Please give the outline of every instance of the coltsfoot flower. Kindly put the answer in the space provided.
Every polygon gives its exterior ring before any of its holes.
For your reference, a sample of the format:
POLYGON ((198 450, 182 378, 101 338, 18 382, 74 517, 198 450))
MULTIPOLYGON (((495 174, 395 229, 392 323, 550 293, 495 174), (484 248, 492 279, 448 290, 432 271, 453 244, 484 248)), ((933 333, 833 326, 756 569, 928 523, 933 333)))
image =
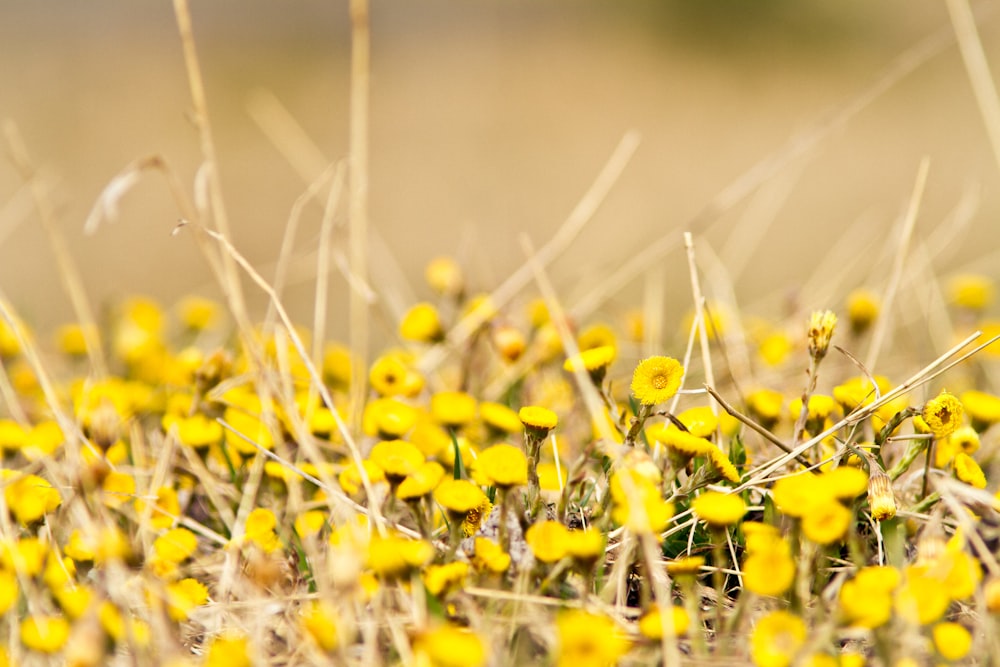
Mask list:
POLYGON ((655 405, 665 402, 674 396, 680 387, 684 372, 684 367, 674 358, 663 356, 652 356, 639 363, 634 372, 631 387, 632 393, 641 404, 649 406, 655 405))
POLYGON ((947 437, 960 427, 964 411, 962 403, 954 396, 946 391, 942 391, 939 395, 925 403, 921 415, 929 431, 937 438, 947 437))

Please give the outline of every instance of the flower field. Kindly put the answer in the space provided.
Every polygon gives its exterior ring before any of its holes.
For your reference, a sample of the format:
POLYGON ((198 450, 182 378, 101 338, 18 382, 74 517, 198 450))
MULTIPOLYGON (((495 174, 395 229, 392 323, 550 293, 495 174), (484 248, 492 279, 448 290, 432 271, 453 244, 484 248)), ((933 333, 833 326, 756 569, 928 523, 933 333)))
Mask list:
MULTIPOLYGON (((955 272, 919 286, 938 297, 932 344, 913 340, 901 320, 901 282, 927 171, 923 165, 902 220, 888 280, 839 291, 816 311, 794 302, 765 318, 743 310, 705 278, 704 250, 689 233, 681 237, 689 261, 664 270, 671 285, 690 293, 688 313, 667 313, 637 296, 609 315, 570 313, 546 274, 546 252, 526 245, 524 270, 497 284, 478 284, 461 256, 428 257, 417 297, 395 316, 378 302, 387 287, 368 283, 365 218, 367 3, 353 0, 352 155, 310 188, 326 214, 345 207, 349 218, 343 266, 332 256, 333 232, 324 222, 316 274, 327 280, 339 267, 352 291, 346 340, 332 340, 325 331, 327 292, 318 279, 313 323, 293 319, 280 298, 287 262, 267 278, 230 242, 186 1, 174 1, 206 166, 189 193, 165 164, 154 159, 133 163, 107 187, 87 225, 113 219, 117 203, 140 177, 166 181, 180 213, 176 234, 193 235, 224 297, 191 295, 173 304, 134 294, 97 317, 78 285, 72 255, 56 253, 76 314, 55 331, 39 331, 0 293, 0 665, 405 665, 465 667, 538 664, 572 667, 626 665, 884 666, 994 664, 1000 659, 1000 487, 995 483, 1000 435, 1000 320, 995 319, 995 276, 955 272), (267 299, 264 313, 246 306, 250 291, 267 299), (384 347, 373 333, 377 322, 392 334, 384 347)), ((611 187, 599 177, 588 197, 611 187)))

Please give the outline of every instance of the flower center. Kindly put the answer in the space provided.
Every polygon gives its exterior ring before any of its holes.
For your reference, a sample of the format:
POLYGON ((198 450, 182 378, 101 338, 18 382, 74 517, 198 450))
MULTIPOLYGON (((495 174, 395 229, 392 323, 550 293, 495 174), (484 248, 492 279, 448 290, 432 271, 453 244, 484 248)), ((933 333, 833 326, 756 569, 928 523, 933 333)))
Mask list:
POLYGON ((657 374, 652 377, 651 382, 654 388, 659 390, 663 389, 667 386, 668 380, 666 376, 661 374, 657 374))

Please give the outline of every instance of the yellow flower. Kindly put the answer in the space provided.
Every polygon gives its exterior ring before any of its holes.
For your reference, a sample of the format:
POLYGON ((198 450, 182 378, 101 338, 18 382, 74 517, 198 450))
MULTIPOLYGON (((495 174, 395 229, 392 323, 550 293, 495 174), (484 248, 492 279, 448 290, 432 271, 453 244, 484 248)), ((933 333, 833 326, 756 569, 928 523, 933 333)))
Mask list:
POLYGON ((104 505, 112 509, 119 509, 132 500, 136 491, 136 486, 134 477, 126 473, 118 471, 110 471, 101 484, 102 490, 101 499, 104 505))
MULTIPOLYGON (((341 487, 347 494, 351 495, 358 494, 363 487, 361 473, 357 466, 352 463, 342 471, 338 477, 338 481, 341 487)), ((386 475, 383 469, 370 460, 366 459, 362 461, 362 466, 367 477, 372 485, 377 483, 386 481, 386 475)))
MULTIPOLYGON (((755 594, 766 596, 780 596, 790 588, 794 580, 796 570, 794 561, 791 556, 790 547, 784 539, 775 533, 763 533, 752 538, 748 533, 747 545, 748 555, 744 562, 743 571, 744 586, 755 594)), ((744 528, 753 524, 745 523, 744 528)))
POLYGON ((408 441, 400 440, 391 440, 378 442, 372 449, 369 455, 369 460, 381 469, 392 486, 396 486, 404 478, 415 471, 424 461, 424 455, 417 447, 408 441))
POLYGON ((930 400, 924 405, 921 416, 931 433, 937 438, 943 438, 949 436, 960 426, 964 410, 962 403, 955 397, 943 390, 938 396, 930 400))
POLYGON ((585 350, 578 355, 568 358, 564 363, 564 370, 571 372, 578 370, 585 371, 589 373, 593 376, 599 375, 603 378, 603 374, 614 360, 616 356, 616 349, 611 346, 601 346, 585 350))
POLYGON ((980 448, 980 438, 978 433, 970 426, 961 426, 948 437, 949 444, 953 446, 956 452, 962 452, 970 456, 980 448))
POLYGON ((814 360, 818 361, 826 355, 837 321, 837 317, 832 311, 816 311, 811 314, 808 330, 808 341, 809 351, 814 360))
POLYGON ((935 622, 943 616, 951 601, 949 594, 943 585, 942 581, 935 577, 929 576, 921 568, 914 566, 909 566, 906 571, 905 583, 896 591, 894 607, 897 614, 905 620, 914 624, 925 625, 935 622))
POLYGON ((57 328, 55 336, 56 345, 60 351, 69 356, 79 358, 87 356, 87 336, 92 335, 96 341, 98 335, 96 327, 90 327, 89 331, 82 325, 78 323, 69 323, 61 326, 57 328))
POLYGON ((896 514, 897 509, 890 477, 881 470, 876 470, 868 480, 868 498, 869 508, 872 518, 881 521, 893 518, 896 514))
POLYGON ((973 424, 977 431, 985 430, 988 426, 1000 421, 1000 397, 985 392, 974 390, 970 390, 960 394, 960 399, 973 424))
POLYGON ((508 325, 500 325, 495 327, 492 333, 491 338, 494 345, 501 358, 508 363, 512 363, 521 358, 524 353, 527 343, 525 337, 519 330, 512 326, 508 325))
POLYGON ((168 584, 165 590, 168 616, 173 620, 178 622, 186 620, 194 609, 207 603, 209 596, 207 587, 196 579, 186 578, 179 581, 168 584))
POLYGON ((559 645, 556 667, 605 667, 616 664, 618 660, 628 652, 630 643, 611 618, 604 615, 575 609, 561 611, 556 617, 556 627, 559 645))
POLYGON ((523 425, 528 429, 533 429, 543 432, 543 435, 555 427, 558 422, 558 418, 555 412, 546 408, 537 406, 526 406, 519 409, 518 416, 523 425))
POLYGON ((982 275, 967 274, 955 276, 949 283, 948 295, 954 305, 971 310, 978 311, 985 309, 993 299, 993 284, 991 279, 982 275))
POLYGON ((873 402, 876 396, 876 386, 880 395, 889 391, 891 387, 889 380, 883 376, 874 376, 875 386, 866 376, 857 376, 849 379, 840 385, 834 387, 833 392, 834 397, 843 408, 845 413, 849 413, 860 406, 867 405, 873 402))
POLYGON ((764 388, 759 388, 749 393, 746 397, 746 404, 748 409, 765 428, 771 428, 778 422, 781 417, 784 398, 780 392, 764 388))
POLYGON ((300 624, 307 635, 311 637, 320 649, 328 653, 334 651, 339 644, 338 627, 338 615, 334 607, 330 603, 319 601, 314 601, 304 610, 300 618, 300 624))
POLYGON ((491 502, 484 496, 484 500, 479 506, 466 513, 462 522, 462 531, 465 537, 470 537, 477 533, 486 519, 490 516, 493 506, 491 502))
POLYGON ((733 525, 738 522, 746 512, 746 505, 739 495, 723 493, 714 491, 706 491, 694 499, 691 504, 691 508, 696 516, 711 526, 721 527, 733 525))
POLYGON ((182 298, 176 306, 176 311, 181 321, 186 328, 195 331, 202 331, 209 328, 215 324, 219 318, 221 310, 220 306, 216 301, 202 297, 192 295, 182 298))
POLYGON ((955 473, 958 479, 978 489, 985 489, 987 481, 984 474, 977 462, 965 453, 960 452, 954 458, 955 473))
POLYGON ((935 625, 932 629, 932 635, 935 647, 940 655, 945 659, 951 661, 957 661, 967 657, 972 645, 972 637, 970 632, 960 624, 952 622, 942 622, 935 625))
POLYGON ((464 515, 481 506, 486 500, 486 496, 478 486, 466 480, 447 479, 437 486, 434 492, 434 498, 440 505, 450 512, 464 515))
POLYGON ((569 540, 567 544, 567 554, 583 564, 592 564, 605 554, 605 534, 592 526, 582 530, 570 530, 569 535, 569 540))
POLYGON ((732 483, 737 484, 741 481, 741 476, 739 472, 723 451, 714 445, 708 452, 708 460, 715 469, 721 478, 732 483))
POLYGON ((485 401, 480 403, 480 417, 485 424, 492 429, 498 432, 508 434, 517 434, 522 428, 522 424, 518 414, 505 405, 494 402, 485 401))
POLYGON ((436 392, 431 398, 431 413, 436 421, 444 426, 459 427, 474 421, 477 415, 477 400, 467 393, 458 391, 436 392))
POLYGON ((868 489, 868 475, 861 469, 848 466, 841 466, 827 472, 822 473, 819 477, 820 483, 825 487, 825 491, 835 498, 849 502, 868 489))
POLYGON ((719 425, 719 417, 707 406, 700 406, 687 409, 677 415, 678 420, 685 426, 690 434, 702 438, 709 438, 715 433, 719 425))
POLYGON ((156 538, 153 543, 153 550, 159 558, 175 563, 181 563, 193 555, 197 547, 197 536, 187 528, 179 527, 170 530, 156 538))
POLYGON ((241 633, 234 631, 228 631, 208 641, 204 656, 203 667, 251 667, 255 664, 251 656, 249 639, 241 633))
POLYGON ((656 605, 640 618, 638 624, 640 633, 647 638, 657 640, 661 639, 664 634, 664 620, 668 624, 667 628, 672 628, 672 636, 681 636, 687 634, 690 623, 690 616, 684 608, 679 606, 672 606, 669 617, 665 619, 660 607, 656 605))
POLYGON ((525 539, 536 559, 545 563, 554 563, 568 555, 569 544, 571 539, 567 527, 555 521, 547 520, 532 525, 525 533, 525 539))
POLYGON ((153 528, 160 529, 168 528, 173 525, 175 517, 179 516, 181 511, 177 491, 170 487, 164 486, 158 489, 155 494, 155 503, 148 507, 146 499, 141 497, 136 499, 135 504, 136 513, 140 516, 149 511, 150 522, 153 528))
POLYGON ((413 647, 418 664, 430 667, 480 667, 487 662, 487 648, 483 640, 469 629, 457 627, 453 625, 443 625, 433 630, 422 633, 416 637, 413 647))
POLYGON ((397 534, 391 534, 384 537, 380 536, 373 536, 369 544, 368 550, 367 565, 379 576, 383 578, 395 578, 400 577, 415 569, 420 568, 432 559, 434 555, 434 547, 428 542, 421 540, 413 540, 397 534))
POLYGON ((786 667, 791 664, 797 654, 805 644, 807 629, 803 619, 786 611, 774 611, 758 621, 750 637, 750 645, 751 656, 757 667, 786 667))
POLYGON ((59 492, 48 482, 42 478, 32 474, 23 475, 12 470, 6 469, 0 471, 0 479, 5 482, 4 495, 8 510, 22 526, 27 526, 38 521, 47 513, 52 512, 60 506, 61 500, 59 492))
POLYGON ((17 577, 15 573, 6 569, 0 569, 0 615, 6 614, 14 605, 17 602, 19 594, 19 586, 17 577))
POLYGON ((839 594, 840 613, 849 625, 872 629, 886 624, 892 616, 893 604, 892 593, 900 585, 901 575, 897 569, 886 566, 863 567, 854 579, 844 583, 839 594))
POLYGON ((461 587, 469 572, 469 564, 460 560, 440 565, 432 565, 427 567, 423 574, 423 580, 426 590, 435 596, 440 597, 451 590, 461 587))
POLYGON ((396 396, 401 395, 410 397, 415 396, 423 389, 424 383, 423 377, 413 369, 397 354, 388 353, 375 360, 369 371, 369 381, 373 389, 382 396, 396 396))
MULTIPOLYGON (((832 396, 820 394, 813 394, 809 396, 807 412, 807 423, 814 423, 821 424, 832 416, 838 416, 837 413, 838 404, 832 396)), ((803 403, 801 397, 797 397, 789 403, 789 412, 793 420, 797 420, 802 410, 803 403)))
POLYGON ((701 556, 689 556, 666 562, 666 569, 669 575, 677 577, 698 575, 705 564, 705 558, 701 556))
POLYGON ((438 462, 428 461, 419 466, 416 470, 404 479, 396 489, 396 497, 402 500, 413 500, 430 494, 444 478, 445 470, 438 462))
POLYGON ((682 431, 672 424, 653 424, 646 429, 647 436, 651 439, 659 442, 674 452, 685 458, 708 454, 714 446, 711 442, 704 438, 682 431))
POLYGON ((580 350, 585 351, 601 347, 608 347, 617 348, 617 338, 614 332, 610 326, 604 323, 597 323, 587 327, 581 331, 577 338, 577 343, 580 350))
POLYGON ((325 512, 318 510, 310 510, 300 514, 295 520, 293 526, 296 533, 302 538, 317 535, 327 523, 327 516, 325 512))
POLYGON ((506 553, 500 545, 487 538, 481 537, 476 537, 474 544, 474 556, 472 560, 474 567, 481 571, 486 571, 499 574, 504 572, 509 568, 511 561, 510 555, 506 553))
POLYGON ((340 389, 345 389, 350 386, 351 376, 352 357, 349 349, 341 343, 329 342, 324 347, 324 352, 322 370, 324 380, 334 387, 340 389))
POLYGON ((400 336, 405 340, 427 343, 439 342, 444 336, 442 325, 436 308, 431 303, 421 302, 412 307, 404 314, 399 327, 400 336))
POLYGON ((826 545, 841 540, 846 532, 852 520, 852 512, 837 502, 827 502, 813 505, 802 518, 802 531, 809 539, 818 544, 826 545))
POLYGON ((67 642, 70 632, 70 623, 62 616, 47 616, 35 615, 30 616, 21 623, 20 630, 20 637, 23 644, 29 649, 41 653, 51 654, 60 651, 67 642))
POLYGON ((636 469, 623 469, 613 474, 610 481, 610 493, 613 501, 612 518, 617 524, 624 526, 635 533, 646 534, 662 532, 674 514, 674 505, 663 498, 656 482, 643 475, 636 469))
POLYGON ((793 344, 789 336, 784 331, 775 331, 765 336, 759 343, 757 352, 762 361, 766 364, 773 367, 780 366, 787 358, 790 353, 793 349, 793 344))
POLYGON ((498 444, 488 448, 479 455, 476 466, 488 479, 490 484, 502 488, 507 488, 527 484, 528 478, 528 463, 524 453, 520 448, 505 444, 498 444))
POLYGON ((245 524, 245 539, 259 547, 264 553, 269 553, 279 548, 281 545, 275 530, 277 519, 275 515, 270 509, 262 508, 256 508, 248 514, 245 524))
POLYGON ((425 278, 429 286, 436 292, 442 295, 453 297, 460 295, 464 290, 464 280, 460 265, 451 257, 443 256, 435 258, 428 263, 425 270, 425 278))
POLYGON ((684 375, 684 367, 675 359, 664 356, 654 356, 641 361, 634 371, 631 387, 632 393, 641 404, 650 406, 665 402, 674 396, 680 387, 681 381, 684 375))
POLYGON ((869 290, 865 289, 857 289, 848 294, 846 306, 851 329, 857 335, 867 330, 879 315, 881 306, 879 297, 869 290))

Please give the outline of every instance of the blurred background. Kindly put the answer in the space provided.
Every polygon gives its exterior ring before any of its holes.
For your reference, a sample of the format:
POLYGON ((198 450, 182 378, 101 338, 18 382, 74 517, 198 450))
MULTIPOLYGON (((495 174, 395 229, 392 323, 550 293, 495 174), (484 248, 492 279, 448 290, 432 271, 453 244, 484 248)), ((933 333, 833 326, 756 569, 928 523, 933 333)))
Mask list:
MULTIPOLYGON (((767 312, 797 289, 806 307, 839 307, 845 290, 864 284, 880 289, 886 282, 898 228, 923 155, 931 165, 914 241, 915 270, 946 276, 959 270, 996 272, 998 173, 943 3, 929 0, 670 0, 608 3, 586 0, 413 0, 372 2, 371 221, 386 250, 373 254, 373 272, 401 301, 429 296, 422 269, 435 255, 452 254, 462 262, 474 287, 491 289, 524 261, 517 234, 527 233, 538 247, 550 237, 578 202, 627 130, 641 133, 639 148, 592 221, 550 268, 567 306, 587 301, 603 281, 629 267, 640 276, 588 309, 605 316, 642 304, 646 275, 665 283, 666 317, 675 318, 692 303, 680 234, 693 231, 715 297, 727 280, 743 306, 767 312), (704 214, 719 193, 762 160, 805 134, 816 144, 726 211, 704 214), (921 51, 913 69, 832 130, 822 122, 857 103, 899 59, 936 35, 940 48, 921 51), (677 246, 646 267, 632 265, 645 248, 669 236, 677 246)), ((119 220, 86 237, 83 222, 109 180, 135 158, 159 153, 190 188, 201 157, 171 2, 6 0, 0 9, 0 118, 14 121, 37 165, 88 292, 98 307, 130 294, 149 294, 169 304, 188 293, 218 294, 191 234, 170 235, 179 215, 161 179, 149 175, 122 200, 119 220)), ((348 151, 348 3, 313 0, 193 0, 194 24, 235 244, 270 277, 291 208, 307 185, 253 118, 262 98, 280 101, 331 163, 348 151)), ((19 175, 7 159, 0 161, 0 285, 24 317, 42 329, 72 318, 51 252, 19 175)), ((312 312, 312 267, 321 211, 307 208, 296 246, 301 255, 286 299, 295 316, 307 322, 312 312)), ((981 34, 995 73, 1000 72, 1000 24, 990 3, 978 6, 981 34)), ((346 336, 344 281, 333 279, 331 334, 346 336)))

